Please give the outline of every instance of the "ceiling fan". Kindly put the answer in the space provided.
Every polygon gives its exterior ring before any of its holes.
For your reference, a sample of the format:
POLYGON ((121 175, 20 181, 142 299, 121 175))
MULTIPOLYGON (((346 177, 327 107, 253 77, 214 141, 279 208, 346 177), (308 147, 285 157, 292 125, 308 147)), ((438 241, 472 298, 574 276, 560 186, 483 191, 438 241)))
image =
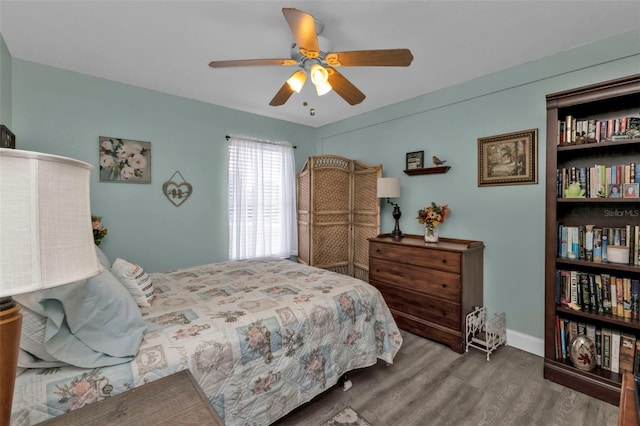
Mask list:
POLYGON ((409 49, 394 49, 330 52, 331 48, 328 40, 320 35, 324 26, 321 22, 308 13, 292 8, 283 8, 282 11, 294 37, 295 42, 291 49, 291 59, 262 59, 213 61, 208 64, 213 68, 248 66, 295 66, 299 67, 283 85, 270 102, 270 106, 279 106, 285 104, 294 92, 299 93, 303 86, 309 74, 319 96, 323 95, 333 90, 347 102, 351 105, 359 104, 365 99, 365 95, 335 68, 342 66, 409 66, 414 58, 409 49))

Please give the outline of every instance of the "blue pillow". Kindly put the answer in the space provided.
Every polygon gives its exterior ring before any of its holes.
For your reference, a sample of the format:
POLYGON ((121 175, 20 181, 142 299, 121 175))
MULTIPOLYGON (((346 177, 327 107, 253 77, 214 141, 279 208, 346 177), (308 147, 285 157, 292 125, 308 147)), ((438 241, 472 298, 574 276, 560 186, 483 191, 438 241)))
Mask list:
POLYGON ((45 350, 55 359, 73 365, 85 368, 91 368, 117 364, 130 361, 138 351, 146 326, 139 309, 129 293, 109 270, 105 269, 102 273, 86 280, 37 292, 37 297, 30 297, 25 300, 39 300, 39 311, 44 311, 47 321, 44 340, 45 350))

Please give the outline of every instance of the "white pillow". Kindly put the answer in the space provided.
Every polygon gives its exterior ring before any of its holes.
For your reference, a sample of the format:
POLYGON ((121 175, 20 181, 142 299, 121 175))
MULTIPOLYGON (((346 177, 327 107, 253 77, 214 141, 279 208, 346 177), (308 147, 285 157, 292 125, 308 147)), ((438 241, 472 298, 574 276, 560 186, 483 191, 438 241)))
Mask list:
POLYGON ((145 307, 150 307, 154 296, 154 291, 153 284, 148 274, 138 265, 119 258, 117 258, 113 264, 111 269, 113 273, 126 288, 132 296, 138 306, 145 307))

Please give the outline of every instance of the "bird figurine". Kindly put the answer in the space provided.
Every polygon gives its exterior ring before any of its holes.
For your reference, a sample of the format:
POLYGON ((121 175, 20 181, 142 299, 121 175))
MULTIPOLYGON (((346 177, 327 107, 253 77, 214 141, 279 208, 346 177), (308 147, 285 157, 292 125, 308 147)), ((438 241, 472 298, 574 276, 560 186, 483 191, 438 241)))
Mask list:
POLYGON ((433 163, 437 166, 441 165, 446 162, 446 160, 442 160, 438 158, 438 157, 434 155, 432 158, 433 163))

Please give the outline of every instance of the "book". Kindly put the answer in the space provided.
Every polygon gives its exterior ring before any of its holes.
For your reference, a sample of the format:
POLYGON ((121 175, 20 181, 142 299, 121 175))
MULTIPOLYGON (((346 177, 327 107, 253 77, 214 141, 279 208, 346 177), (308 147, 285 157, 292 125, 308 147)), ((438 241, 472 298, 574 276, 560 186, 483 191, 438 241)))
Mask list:
POLYGON ((555 327, 556 333, 556 360, 560 360, 563 358, 562 349, 562 339, 561 335, 564 331, 564 327, 560 326, 561 321, 558 315, 555 316, 556 325, 556 329, 555 327))
MULTIPOLYGON (((602 330, 600 327, 596 327, 595 333, 596 359, 596 365, 600 367, 602 364, 602 330)), ((637 361, 640 362, 640 360, 637 361)))
POLYGON ((629 265, 634 265, 638 256, 637 257, 636 252, 638 245, 636 238, 636 226, 632 225, 628 225, 627 232, 627 247, 629 247, 629 265))
POLYGON ((622 282, 623 294, 623 317, 630 319, 632 318, 632 308, 631 303, 632 305, 631 294, 631 279, 625 277, 621 278, 622 282))
POLYGON ((560 331, 561 347, 562 359, 566 361, 567 355, 566 333, 565 326, 565 321, 564 319, 560 319, 560 331))
POLYGON ((597 276, 599 276, 602 283, 603 303, 602 301, 603 309, 603 313, 608 314, 612 314, 612 300, 611 293, 610 278, 609 274, 601 274, 597 276))
MULTIPOLYGON (((616 315, 621 316, 619 317, 624 317, 624 296, 623 281, 622 277, 616 277, 615 281, 617 302, 617 306, 616 315)), ((612 279, 613 281, 613 276, 612 279)))
POLYGON ((593 262, 601 262, 605 254, 604 253, 602 245, 602 240, 603 236, 601 228, 597 227, 593 229, 593 262))
POLYGON ((590 306, 592 311, 598 312, 599 308, 599 305, 595 280, 595 275, 590 273, 591 274, 587 274, 590 299, 590 306))
POLYGON ((636 339, 635 349, 634 362, 634 374, 640 374, 640 339, 636 339))
POLYGON ((631 301, 632 319, 639 320, 640 299, 639 301, 640 295, 640 280, 636 279, 631 279, 631 301))
POLYGON ((617 289, 615 277, 609 276, 610 286, 611 310, 611 314, 616 315, 617 315, 617 299, 618 301, 617 294, 617 289))
POLYGON ((611 353, 610 355, 611 347, 611 328, 606 327, 602 329, 602 337, 603 341, 602 342, 602 369, 610 371, 611 369, 611 353))
POLYGON ((567 343, 567 347, 569 347, 574 338, 578 336, 579 335, 578 330, 578 325, 577 321, 573 320, 569 320, 568 336, 567 343))
POLYGON ((596 325, 592 323, 587 323, 585 324, 586 330, 586 336, 588 336, 595 344, 596 338, 596 325))
POLYGON ((585 225, 585 242, 584 246, 585 258, 586 261, 594 261, 593 248, 593 231, 594 225, 585 225))
POLYGON ((568 231, 567 227, 561 226, 560 227, 560 247, 559 256, 562 258, 568 258, 568 248, 569 240, 568 231))
MULTIPOLYGON (((600 249, 601 255, 600 260, 604 262, 608 260, 607 256, 608 240, 608 229, 606 228, 599 229, 598 227, 598 234, 599 234, 601 250, 600 249)), ((596 261, 595 257, 594 256, 594 261, 596 261)))
POLYGON ((582 304, 580 305, 583 311, 589 311, 592 309, 591 300, 591 294, 589 284, 588 273, 579 273, 579 286, 582 293, 582 304))
POLYGON ((596 290, 597 299, 598 311, 600 314, 604 313, 604 294, 602 284, 601 275, 598 274, 594 274, 594 278, 596 290))
POLYGON ((633 334, 627 333, 622 333, 620 343, 619 368, 619 372, 622 373, 628 372, 633 373, 634 369, 634 363, 636 342, 636 338, 633 334))
POLYGON ((570 271, 570 302, 575 305, 580 306, 578 303, 578 275, 576 271, 570 271))
POLYGON ((615 373, 619 373, 619 360, 620 350, 621 334, 620 330, 616 329, 611 329, 611 345, 610 352, 611 362, 610 360, 611 371, 615 373))

